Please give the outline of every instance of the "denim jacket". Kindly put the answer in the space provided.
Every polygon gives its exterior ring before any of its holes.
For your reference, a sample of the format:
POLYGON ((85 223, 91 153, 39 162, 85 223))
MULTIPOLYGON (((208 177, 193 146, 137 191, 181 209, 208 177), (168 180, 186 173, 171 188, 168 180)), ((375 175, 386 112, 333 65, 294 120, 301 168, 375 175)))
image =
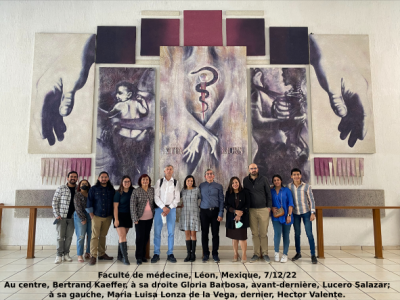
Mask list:
POLYGON ((88 194, 87 204, 87 208, 86 210, 90 213, 94 213, 95 216, 102 217, 104 218, 113 215, 113 202, 115 190, 110 188, 99 185, 94 185, 96 186, 91 187, 88 194))

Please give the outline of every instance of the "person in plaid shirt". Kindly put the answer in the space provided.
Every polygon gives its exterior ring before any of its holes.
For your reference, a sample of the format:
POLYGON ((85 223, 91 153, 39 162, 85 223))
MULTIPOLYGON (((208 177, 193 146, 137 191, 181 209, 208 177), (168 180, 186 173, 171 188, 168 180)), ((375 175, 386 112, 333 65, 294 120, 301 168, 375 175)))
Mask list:
POLYGON ((294 222, 295 239, 296 255, 292 259, 292 261, 298 260, 301 256, 300 240, 301 226, 301 221, 303 218, 303 221, 307 237, 309 242, 311 255, 311 259, 313 264, 317 264, 318 263, 317 259, 315 255, 315 244, 313 235, 312 230, 312 223, 315 219, 315 203, 312 191, 310 185, 301 181, 301 170, 296 168, 291 170, 291 177, 293 180, 293 182, 288 184, 288 188, 292 191, 294 206, 293 212, 294 222))
POLYGON ((74 221, 72 217, 75 211, 74 203, 73 199, 76 191, 76 183, 78 179, 78 175, 76 171, 70 171, 67 176, 67 184, 58 187, 54 195, 52 202, 53 214, 56 219, 55 221, 57 233, 57 253, 55 263, 58 264, 63 260, 71 263, 72 259, 69 255, 72 239, 74 232, 74 221))

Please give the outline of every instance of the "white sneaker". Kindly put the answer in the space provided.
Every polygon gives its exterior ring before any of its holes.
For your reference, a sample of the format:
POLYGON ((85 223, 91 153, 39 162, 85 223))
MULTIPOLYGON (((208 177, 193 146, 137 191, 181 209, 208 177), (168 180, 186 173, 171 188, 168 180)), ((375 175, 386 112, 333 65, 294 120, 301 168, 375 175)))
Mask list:
POLYGON ((275 252, 275 261, 278 262, 279 262, 279 252, 275 252))
POLYGON ((56 256, 55 263, 56 264, 60 264, 62 261, 62 257, 60 256, 56 256))
POLYGON ((72 260, 72 258, 68 255, 70 254, 65 254, 63 258, 63 260, 67 262, 71 262, 72 260))
POLYGON ((285 263, 289 260, 288 259, 287 255, 283 255, 280 261, 281 263, 285 263))

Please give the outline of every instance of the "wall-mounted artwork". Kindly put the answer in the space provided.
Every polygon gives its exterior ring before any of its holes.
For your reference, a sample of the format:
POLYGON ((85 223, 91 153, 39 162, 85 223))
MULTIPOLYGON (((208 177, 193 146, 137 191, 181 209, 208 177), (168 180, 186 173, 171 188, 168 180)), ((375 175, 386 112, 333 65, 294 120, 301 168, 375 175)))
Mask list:
POLYGON ((308 31, 308 27, 270 27, 269 32, 270 58, 270 64, 309 64, 309 54, 308 31))
POLYGON ((290 173, 291 169, 296 167, 302 170, 302 180, 308 183, 310 178, 309 145, 309 137, 307 107, 306 68, 254 68, 250 69, 251 77, 251 101, 252 123, 252 161, 258 165, 259 173, 272 180, 274 174, 281 174, 284 184, 291 182, 290 173))
POLYGON ((35 154, 58 154, 91 153, 92 137, 92 122, 94 78, 95 34, 65 34, 37 33, 35 37, 34 59, 32 80, 31 111, 28 152, 35 154))
POLYGON ((141 47, 140 56, 160 56, 160 46, 179 46, 179 35, 180 19, 165 19, 143 18, 141 21, 141 47))
POLYGON ((155 116, 155 70, 151 68, 99 68, 99 90, 96 146, 96 175, 103 171, 108 171, 112 184, 119 184, 122 176, 127 175, 131 177, 133 184, 137 184, 138 178, 145 173, 152 177, 154 169, 154 138, 155 116))
POLYGON ((97 63, 130 64, 135 64, 136 38, 136 26, 98 26, 97 30, 96 64, 97 63))
POLYGON ((316 184, 339 185, 343 184, 348 185, 362 185, 364 174, 364 158, 340 158, 335 157, 331 158, 314 158, 314 174, 316 177, 316 184))
POLYGON ((161 87, 160 112, 160 175, 163 174, 164 167, 169 164, 174 166, 175 171, 174 175, 182 182, 187 175, 193 174, 198 182, 204 181, 204 172, 209 168, 214 170, 215 180, 226 187, 231 176, 237 176, 241 178, 247 175, 248 135, 247 126, 246 51, 245 47, 161 47, 160 76, 161 87))
POLYGON ((250 19, 240 19, 233 18, 231 19, 226 19, 226 28, 227 46, 247 46, 247 56, 265 56, 265 23, 264 19, 258 19, 254 18, 250 19))
POLYGON ((218 10, 185 10, 183 14, 184 20, 184 46, 223 46, 222 23, 222 11, 218 10))
POLYGON ((315 153, 375 153, 375 141, 370 68, 369 43, 368 35, 321 35, 311 34, 310 39, 310 62, 313 67, 310 72, 311 88, 311 100, 313 131, 313 149, 315 153))
POLYGON ((78 174, 78 180, 85 179, 90 180, 91 172, 91 158, 41 158, 41 170, 42 184, 60 184, 66 181, 67 176, 70 171, 76 171, 78 174))

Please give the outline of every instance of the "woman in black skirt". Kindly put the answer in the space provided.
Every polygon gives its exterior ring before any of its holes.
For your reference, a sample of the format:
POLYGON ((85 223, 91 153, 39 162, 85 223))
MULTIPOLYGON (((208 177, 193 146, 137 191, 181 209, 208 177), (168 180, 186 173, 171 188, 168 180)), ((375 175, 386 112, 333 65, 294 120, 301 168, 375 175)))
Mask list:
POLYGON ((134 189, 130 177, 126 175, 122 177, 119 189, 116 192, 114 198, 114 228, 116 228, 119 238, 118 257, 117 259, 121 261, 126 265, 131 265, 128 259, 127 246, 127 242, 126 237, 130 228, 132 228, 133 225, 130 212, 130 200, 132 193, 134 189))
POLYGON ((241 262, 245 263, 247 260, 246 252, 247 248, 247 229, 249 226, 249 217, 250 197, 247 191, 243 189, 243 188, 238 177, 231 177, 228 188, 226 192, 224 206, 227 211, 226 218, 226 236, 232 239, 232 243, 234 251, 234 257, 232 261, 234 262, 238 261, 238 245, 240 240, 242 252, 242 258, 241 262))

